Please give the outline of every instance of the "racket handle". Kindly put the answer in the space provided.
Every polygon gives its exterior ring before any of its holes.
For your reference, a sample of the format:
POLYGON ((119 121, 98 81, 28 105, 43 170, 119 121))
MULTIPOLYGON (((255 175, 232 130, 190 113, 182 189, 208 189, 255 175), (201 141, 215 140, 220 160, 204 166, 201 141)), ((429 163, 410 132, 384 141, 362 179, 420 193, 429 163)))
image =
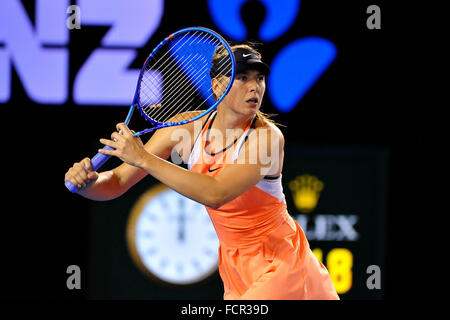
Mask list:
MULTIPOLYGON (((93 171, 97 171, 111 156, 103 154, 99 152, 91 159, 91 163, 92 169, 93 171)), ((68 190, 73 193, 77 192, 79 188, 75 185, 73 184, 69 181, 65 181, 65 185, 68 190)), ((113 150, 114 150, 114 148, 107 146, 106 146, 102 149, 113 150)))
MULTIPOLYGON (((99 152, 91 159, 91 163, 92 169, 93 171, 97 171, 111 156, 110 155, 106 155, 99 152)), ((102 149, 110 150, 114 150, 114 148, 107 146, 106 146, 102 149)))
POLYGON ((65 181, 65 185, 68 190, 73 193, 76 193, 78 191, 78 187, 73 184, 69 181, 67 181, 69 180, 65 181))

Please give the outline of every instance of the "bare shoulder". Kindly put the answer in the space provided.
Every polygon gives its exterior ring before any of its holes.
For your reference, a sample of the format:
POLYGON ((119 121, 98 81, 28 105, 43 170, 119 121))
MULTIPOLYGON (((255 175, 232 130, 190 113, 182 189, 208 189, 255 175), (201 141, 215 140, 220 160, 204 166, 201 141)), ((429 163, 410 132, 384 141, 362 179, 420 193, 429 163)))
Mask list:
POLYGON ((193 121, 191 121, 205 112, 205 110, 199 110, 197 111, 192 111, 184 112, 173 117, 168 122, 182 122, 180 121, 191 120, 187 123, 169 127, 158 130, 163 132, 160 136, 166 141, 170 141, 167 146, 175 150, 186 162, 196 140, 196 139, 208 118, 209 113, 193 121))
MULTIPOLYGON (((180 113, 170 118, 167 122, 172 123, 181 122, 187 120, 191 120, 201 115, 206 110, 198 110, 196 111, 188 111, 180 113)), ((203 119, 205 117, 201 117, 199 120, 203 119)), ((191 123, 193 122, 188 122, 191 123)))
POLYGON ((189 111, 178 114, 170 118, 167 122, 170 123, 177 123, 189 120, 189 122, 182 124, 178 124, 174 126, 170 126, 157 131, 167 132, 172 133, 170 132, 176 131, 180 129, 186 130, 192 134, 194 133, 194 128, 202 127, 204 123, 207 119, 207 115, 201 117, 193 121, 191 121, 206 111, 204 110, 200 110, 196 111, 189 111))
MULTIPOLYGON (((176 146, 177 149, 181 148, 180 143, 182 144, 184 149, 190 150, 195 133, 199 131, 197 128, 201 128, 208 117, 205 116, 193 121, 183 124, 172 125, 167 127, 156 130, 149 140, 146 145, 153 153, 168 157, 170 154, 172 149, 176 146)), ((200 110, 198 111, 190 111, 181 113, 170 118, 167 122, 176 124, 175 123, 193 119, 203 113, 205 111, 200 110)))
POLYGON ((260 166, 262 175, 270 177, 277 177, 281 174, 284 154, 284 138, 280 129, 275 124, 257 118, 254 128, 248 137, 248 142, 245 146, 245 152, 240 153, 240 161, 249 159, 250 163, 258 163, 260 166), (255 152, 250 152, 251 148, 259 151, 255 152), (256 155, 256 162, 255 159, 250 157, 251 154, 254 158, 256 155))
POLYGON ((284 144, 284 136, 281 130, 274 124, 268 121, 265 121, 261 119, 257 119, 255 122, 255 133, 259 135, 260 137, 262 132, 267 135, 268 140, 277 140, 280 144, 282 147, 284 144))

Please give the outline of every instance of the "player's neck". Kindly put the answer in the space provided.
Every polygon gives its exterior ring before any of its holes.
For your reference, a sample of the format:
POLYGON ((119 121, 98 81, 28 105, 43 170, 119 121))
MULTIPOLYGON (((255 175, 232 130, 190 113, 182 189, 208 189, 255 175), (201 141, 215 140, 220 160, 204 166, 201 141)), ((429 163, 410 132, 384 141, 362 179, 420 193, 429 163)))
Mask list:
POLYGON ((244 115, 236 113, 232 110, 227 109, 223 108, 219 108, 213 124, 214 128, 218 129, 224 132, 228 129, 240 129, 244 130, 248 126, 249 122, 253 119, 254 115, 244 115))

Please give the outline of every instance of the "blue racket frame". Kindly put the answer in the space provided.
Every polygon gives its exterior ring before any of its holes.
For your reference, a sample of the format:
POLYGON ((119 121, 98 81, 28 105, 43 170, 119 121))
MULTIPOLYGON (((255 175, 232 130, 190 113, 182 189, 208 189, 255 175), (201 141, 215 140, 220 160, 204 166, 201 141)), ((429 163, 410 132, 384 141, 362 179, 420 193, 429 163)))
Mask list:
MULTIPOLYGON (((139 136, 143 134, 163 128, 173 126, 183 125, 197 120, 215 110, 229 92, 235 79, 236 69, 236 64, 234 55, 230 46, 222 36, 210 29, 202 27, 188 27, 175 32, 171 34, 158 44, 152 51, 145 61, 144 66, 140 71, 132 104, 124 122, 127 126, 131 119, 135 107, 138 108, 142 116, 154 126, 152 127, 135 133, 134 136, 139 136), (147 63, 159 50, 163 46, 174 37, 180 34, 193 31, 201 31, 209 34, 217 38, 228 52, 231 59, 231 74, 229 83, 226 89, 219 99, 210 107, 206 110, 192 119, 169 123, 164 123, 156 121, 147 116, 139 103, 139 85, 147 63)), ((97 171, 111 156, 100 153, 97 153, 91 160, 92 171, 97 171)), ((65 184, 68 190, 74 193, 78 192, 78 187, 74 185, 69 181, 66 181, 65 184)), ((105 145, 104 149, 109 150, 114 150, 114 148, 105 145)))

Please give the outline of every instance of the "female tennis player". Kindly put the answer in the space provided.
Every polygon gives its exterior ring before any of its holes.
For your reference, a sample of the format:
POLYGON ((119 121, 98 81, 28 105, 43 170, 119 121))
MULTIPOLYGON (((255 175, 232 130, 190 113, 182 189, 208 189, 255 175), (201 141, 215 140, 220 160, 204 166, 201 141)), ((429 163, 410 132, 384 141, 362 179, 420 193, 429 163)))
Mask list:
MULTIPOLYGON (((111 139, 99 139, 102 143, 116 150, 101 149, 100 152, 120 158, 124 163, 112 170, 99 173, 92 171, 90 159, 86 158, 68 170, 65 179, 80 187, 78 194, 93 200, 108 200, 118 197, 148 174, 183 195, 205 205, 220 239, 219 258, 219 272, 224 284, 224 299, 339 299, 327 270, 311 251, 303 230, 288 213, 281 183, 283 156, 284 138, 279 128, 259 111, 265 91, 265 77, 270 71, 257 50, 246 44, 231 46, 236 59, 236 78, 229 93, 214 112, 194 122, 178 127, 170 127, 157 130, 145 145, 124 123, 118 123, 116 132, 112 133, 111 139), (174 149, 187 161, 189 171, 167 161, 174 149), (187 146, 172 138, 176 130, 184 130, 189 138, 187 146)), ((214 66, 220 63, 221 51, 217 50, 214 55, 211 73, 213 90, 218 96, 222 88, 217 79, 228 75, 216 74, 214 66)))

